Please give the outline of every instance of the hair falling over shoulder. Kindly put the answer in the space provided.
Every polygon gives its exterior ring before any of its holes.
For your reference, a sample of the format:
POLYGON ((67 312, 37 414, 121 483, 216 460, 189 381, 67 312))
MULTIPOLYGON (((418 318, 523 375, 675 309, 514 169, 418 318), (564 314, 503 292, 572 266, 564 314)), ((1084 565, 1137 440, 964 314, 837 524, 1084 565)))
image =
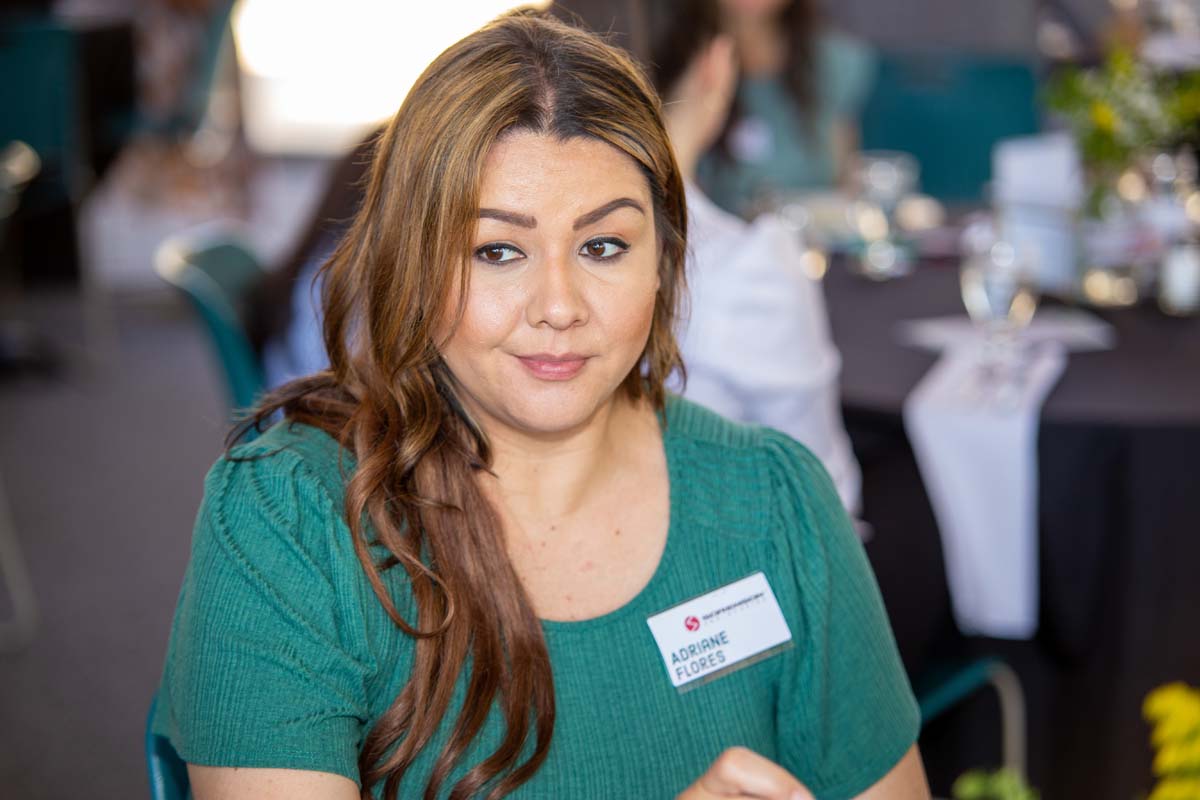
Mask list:
POLYGON ((422 793, 427 800, 440 796, 494 707, 504 716, 504 735, 498 747, 457 779, 448 796, 502 798, 530 779, 546 759, 556 716, 551 666, 541 627, 507 554, 500 520, 477 484, 477 473, 490 467, 489 441, 456 400, 454 379, 440 359, 435 333, 460 315, 448 298, 466 296, 467 262, 478 211, 482 164, 491 145, 509 130, 530 130, 563 138, 592 136, 620 150, 640 165, 651 187, 660 247, 660 284, 652 328, 641 360, 621 388, 662 408, 666 376, 681 365, 671 326, 683 287, 686 223, 683 186, 662 124, 655 92, 626 55, 591 35, 528 11, 505 15, 447 49, 423 73, 378 142, 362 208, 323 272, 324 337, 331 369, 288 384, 265 398, 246 426, 261 426, 275 414, 324 429, 355 455, 356 467, 345 489, 345 512, 359 559, 376 595, 396 625, 416 641, 409 682, 365 738, 359 761, 364 799, 382 784, 382 796, 395 799, 407 772, 450 714, 455 684, 465 682, 465 698, 422 793), (417 606, 417 620, 405 620, 392 600, 398 566, 417 606))

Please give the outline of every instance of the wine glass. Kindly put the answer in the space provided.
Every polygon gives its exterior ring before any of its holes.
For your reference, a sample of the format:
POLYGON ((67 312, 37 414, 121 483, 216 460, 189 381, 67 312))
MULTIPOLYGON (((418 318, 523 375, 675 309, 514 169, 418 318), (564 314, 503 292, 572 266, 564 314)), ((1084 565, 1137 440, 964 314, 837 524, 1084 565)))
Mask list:
POLYGON ((907 153, 896 151, 870 150, 859 154, 855 172, 855 183, 861 198, 878 206, 886 215, 891 216, 902 199, 917 188, 919 177, 919 166, 915 158, 907 153))
POLYGON ((909 274, 913 267, 911 243, 901 234, 896 218, 896 212, 902 201, 918 188, 919 166, 914 157, 904 152, 875 150, 860 153, 855 166, 854 183, 857 193, 856 201, 847 208, 847 216, 851 228, 856 234, 863 248, 856 261, 857 272, 874 280, 885 280, 909 274))
POLYGON ((1012 242, 999 238, 990 222, 969 225, 963 239, 964 256, 960 268, 960 285, 964 304, 970 318, 984 336, 977 378, 981 387, 1018 388, 1022 378, 1020 334, 1031 323, 1038 301, 1034 279, 1029 261, 1012 242))

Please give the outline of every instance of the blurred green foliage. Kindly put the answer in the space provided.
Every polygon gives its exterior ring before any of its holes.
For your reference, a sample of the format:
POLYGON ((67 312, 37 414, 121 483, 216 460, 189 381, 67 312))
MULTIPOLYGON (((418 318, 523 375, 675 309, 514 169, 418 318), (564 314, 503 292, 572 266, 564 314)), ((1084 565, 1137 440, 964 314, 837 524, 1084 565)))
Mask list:
POLYGON ((1013 770, 1005 768, 992 772, 978 770, 967 772, 957 779, 952 788, 953 797, 957 800, 1039 800, 1039 794, 1027 785, 1023 777, 1013 770))

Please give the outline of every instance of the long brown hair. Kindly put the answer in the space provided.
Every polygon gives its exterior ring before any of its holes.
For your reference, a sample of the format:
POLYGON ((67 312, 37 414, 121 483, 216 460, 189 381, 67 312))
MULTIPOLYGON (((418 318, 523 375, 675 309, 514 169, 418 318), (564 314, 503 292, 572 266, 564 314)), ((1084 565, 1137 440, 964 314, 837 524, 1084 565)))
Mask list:
POLYGON ((463 308, 447 308, 453 287, 466 297, 469 252, 477 218, 482 167, 489 147, 508 131, 527 130, 561 138, 590 137, 608 143, 638 163, 651 188, 660 250, 660 281, 651 330, 641 358, 620 390, 663 408, 665 378, 681 364, 671 328, 683 286, 686 226, 683 184, 661 121, 658 97, 629 57, 595 37, 528 10, 505 15, 447 49, 424 71, 379 141, 363 204, 323 274, 324 337, 331 369, 294 382, 267 397, 247 425, 260 425, 275 412, 328 431, 356 456, 356 467, 347 485, 344 508, 358 557, 380 601, 397 626, 416 641, 411 679, 366 737, 359 759, 364 799, 381 780, 385 797, 394 798, 402 779, 447 716, 455 684, 466 674, 466 699, 424 790, 427 800, 435 798, 498 703, 507 727, 501 745, 453 786, 450 798, 503 797, 531 778, 547 757, 554 722, 555 700, 549 656, 541 627, 507 554, 501 522, 477 484, 477 471, 490 468, 489 441, 456 400, 454 382, 439 354, 434 332, 457 320, 463 308), (388 591, 388 571, 399 565, 418 608, 416 622, 403 619, 388 591), (371 556, 373 545, 387 549, 388 558, 380 564, 371 556), (521 762, 531 731, 536 735, 531 755, 521 762))

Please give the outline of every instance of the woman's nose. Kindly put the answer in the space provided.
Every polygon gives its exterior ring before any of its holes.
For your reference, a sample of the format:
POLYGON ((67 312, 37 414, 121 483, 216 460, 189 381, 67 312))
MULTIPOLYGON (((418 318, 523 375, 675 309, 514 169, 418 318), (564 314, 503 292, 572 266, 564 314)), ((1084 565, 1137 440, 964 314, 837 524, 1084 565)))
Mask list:
POLYGON ((534 273, 535 286, 527 310, 528 323, 536 327, 545 325, 558 330, 564 330, 587 322, 588 315, 586 305, 579 282, 583 277, 578 266, 569 255, 553 255, 544 261, 534 273))

